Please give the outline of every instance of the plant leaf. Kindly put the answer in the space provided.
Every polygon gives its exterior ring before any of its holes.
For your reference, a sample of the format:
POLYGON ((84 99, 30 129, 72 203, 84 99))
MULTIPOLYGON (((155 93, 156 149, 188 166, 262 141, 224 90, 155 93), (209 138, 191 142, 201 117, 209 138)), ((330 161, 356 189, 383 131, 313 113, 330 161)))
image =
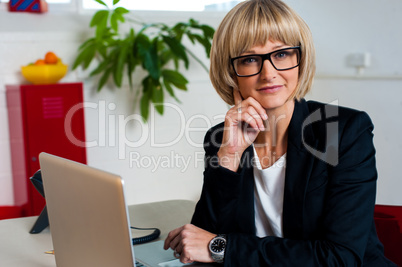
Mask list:
POLYGON ((188 37, 192 43, 193 44, 195 44, 194 37, 194 35, 190 32, 188 32, 186 33, 188 37))
POLYGON ((205 37, 209 38, 207 39, 212 39, 215 32, 214 28, 213 28, 208 25, 203 24, 202 26, 201 24, 201 28, 205 37))
POLYGON ((181 74, 177 71, 171 70, 168 70, 166 69, 162 71, 162 75, 163 77, 166 81, 167 82, 172 84, 179 89, 186 90, 187 90, 186 84, 188 83, 188 80, 181 74))
POLYGON ((199 26, 199 25, 198 21, 197 21, 192 18, 189 19, 189 24, 191 27, 195 27, 194 28, 199 26))
POLYGON ((105 17, 107 18, 109 14, 109 11, 107 10, 100 10, 96 12, 92 18, 90 23, 90 27, 98 26, 105 18, 105 17))
POLYGON ((103 61, 99 64, 97 68, 90 73, 90 76, 93 76, 98 74, 104 71, 107 67, 109 62, 106 60, 103 61))
POLYGON ((113 0, 113 5, 115 5, 121 0, 113 0))
POLYGON ((102 37, 95 40, 97 52, 104 58, 107 58, 108 56, 108 49, 109 51, 111 47, 112 49, 118 42, 118 41, 113 39, 114 36, 116 36, 116 34, 111 32, 111 28, 105 28, 104 33, 103 31, 102 37))
POLYGON ((170 49, 166 49, 166 47, 160 51, 159 54, 158 58, 160 63, 161 68, 162 67, 166 64, 170 62, 169 61, 175 58, 175 57, 170 49))
POLYGON ((75 60, 73 64, 73 69, 77 68, 78 66, 82 64, 83 65, 83 69, 85 69, 88 67, 95 55, 96 49, 96 47, 94 43, 88 45, 83 49, 81 51, 75 60))
POLYGON ((126 39, 121 42, 121 46, 116 48, 116 50, 118 54, 116 64, 115 63, 114 79, 115 82, 118 87, 121 87, 123 75, 124 67, 128 59, 127 54, 128 56, 128 51, 130 44, 131 44, 130 39, 126 39))
POLYGON ((189 61, 185 50, 182 44, 176 39, 172 37, 163 35, 162 37, 164 41, 169 47, 175 55, 183 60, 185 64, 185 68, 188 69, 189 65, 189 61))
POLYGON ((104 44, 100 43, 98 43, 96 47, 98 53, 100 54, 103 59, 104 57, 104 59, 108 57, 108 49, 104 44))
POLYGON ((152 83, 152 101, 155 105, 154 106, 158 113, 162 115, 163 115, 164 109, 164 103, 163 105, 164 100, 164 96, 163 89, 161 85, 158 80, 153 80, 152 83))
POLYGON ((98 92, 101 91, 101 90, 106 83, 112 71, 112 67, 111 67, 107 69, 106 70, 101 77, 99 81, 97 90, 98 92))
POLYGON ((130 12, 125 8, 116 6, 121 0, 113 0, 113 8, 109 9, 103 0, 94 0, 107 8, 94 13, 89 26, 95 29, 95 36, 90 38, 78 48, 79 53, 73 64, 73 69, 82 64, 84 69, 88 68, 95 56, 99 58, 99 63, 89 76, 99 75, 98 92, 102 89, 112 74, 114 85, 121 87, 124 75, 128 75, 128 80, 131 88, 133 88, 132 75, 139 64, 148 74, 141 82, 142 90, 138 90, 134 101, 137 102, 137 96, 141 95, 140 104, 140 110, 145 122, 148 118, 152 102, 159 115, 164 113, 164 105, 165 89, 176 101, 180 102, 175 95, 175 89, 187 90, 188 81, 178 70, 182 60, 187 70, 190 62, 189 57, 193 58, 208 71, 203 62, 184 46, 182 40, 183 35, 187 35, 192 44, 200 44, 204 47, 208 57, 214 32, 213 28, 204 24, 199 24, 197 20, 191 19, 187 22, 179 22, 172 27, 162 23, 139 24, 143 26, 136 35, 132 27, 126 36, 119 32, 120 24, 126 22, 125 14, 130 12), (162 66, 171 66, 170 69, 162 69, 162 66))
POLYGON ((96 27, 96 33, 95 35, 96 39, 101 40, 102 40, 102 37, 108 32, 107 27, 107 23, 109 15, 109 10, 100 10, 95 14, 90 23, 91 27, 96 27), (105 30, 106 28, 106 32, 105 30))
POLYGON ((87 59, 90 54, 91 50, 95 47, 96 43, 94 38, 90 38, 81 45, 78 50, 79 52, 79 53, 75 60, 73 64, 73 69, 75 69, 87 59))
POLYGON ((168 82, 167 82, 164 78, 163 83, 166 89, 170 96, 175 97, 175 95, 173 89, 168 82))
POLYGON ((112 29, 114 29, 115 32, 118 32, 119 21, 122 23, 126 22, 125 21, 124 14, 129 12, 128 10, 122 7, 119 7, 114 10, 113 11, 110 21, 112 29))
POLYGON ((89 38, 89 39, 85 41, 85 42, 80 45, 78 50, 81 50, 88 45, 89 45, 95 42, 95 38, 89 38))
POLYGON ((143 66, 155 80, 158 80, 160 76, 160 65, 158 60, 157 47, 157 40, 156 36, 152 42, 151 42, 147 36, 145 34, 141 33, 142 34, 138 34, 136 39, 137 51, 140 57, 142 58, 143 66))
POLYGON ((203 67, 204 69, 207 73, 209 73, 209 69, 208 68, 194 53, 189 50, 186 49, 186 52, 201 65, 202 69, 203 67))
POLYGON ((178 103, 182 103, 181 102, 175 95, 173 89, 169 83, 165 80, 164 79, 163 84, 166 90, 172 98, 173 97, 178 103))
POLYGON ((205 49, 206 54, 209 59, 209 57, 211 48, 211 44, 209 40, 202 36, 197 34, 194 34, 193 36, 205 49))
POLYGON ((182 22, 177 23, 174 27, 173 26, 171 30, 175 33, 177 40, 180 40, 181 41, 183 35, 188 26, 188 25, 182 22))
POLYGON ((114 11, 114 13, 122 15, 130 12, 130 11, 123 7, 117 7, 114 11))
POLYGON ((153 79, 158 80, 160 80, 159 79, 161 75, 161 70, 158 51, 159 42, 159 38, 157 37, 155 37, 152 42, 151 44, 150 51, 150 56, 152 64, 152 68, 148 69, 150 68, 146 69, 149 70, 151 75, 153 79))
POLYGON ((94 0, 100 4, 106 6, 104 7, 108 7, 103 1, 99 0, 94 0))
MULTIPOLYGON (((133 49, 128 48, 127 55, 127 73, 129 81, 130 88, 131 90, 133 86, 132 79, 132 73, 134 72, 135 68, 138 63, 138 59, 135 58, 133 49)), ((129 43, 133 46, 134 46, 135 34, 134 30, 132 27, 130 30, 129 39, 129 43)))
POLYGON ((150 85, 150 76, 145 77, 142 82, 143 88, 143 94, 141 98, 140 103, 141 116, 143 117, 144 121, 147 121, 149 114, 149 106, 151 98, 152 89, 150 85))
POLYGON ((117 20, 118 20, 116 13, 112 13, 110 17, 110 24, 112 29, 116 32, 118 32, 118 24, 117 20))

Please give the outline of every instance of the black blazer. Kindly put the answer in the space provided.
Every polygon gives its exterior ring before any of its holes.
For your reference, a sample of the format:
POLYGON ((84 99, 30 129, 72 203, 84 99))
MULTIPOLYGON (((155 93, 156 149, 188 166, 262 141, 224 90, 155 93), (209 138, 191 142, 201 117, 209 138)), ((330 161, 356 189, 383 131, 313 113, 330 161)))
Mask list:
POLYGON ((283 238, 271 237, 259 238, 255 236, 254 193, 254 183, 253 168, 251 164, 254 154, 251 146, 243 153, 240 167, 235 173, 218 165, 217 153, 221 144, 224 124, 219 124, 208 131, 204 140, 205 160, 204 182, 201 196, 192 219, 193 224, 216 234, 227 234, 228 241, 225 254, 224 266, 395 266, 384 257, 383 248, 377 237, 373 216, 375 201, 377 173, 375 163, 375 150, 373 145, 372 122, 366 113, 346 108, 328 105, 316 102, 302 100, 296 103, 289 127, 283 213, 283 238))

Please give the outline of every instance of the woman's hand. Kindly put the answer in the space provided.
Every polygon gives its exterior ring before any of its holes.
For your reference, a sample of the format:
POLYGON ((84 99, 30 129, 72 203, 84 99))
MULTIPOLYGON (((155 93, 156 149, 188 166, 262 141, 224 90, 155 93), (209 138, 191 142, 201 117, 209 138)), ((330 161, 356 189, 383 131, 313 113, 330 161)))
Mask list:
POLYGON ((206 231, 191 224, 187 224, 170 232, 167 237, 164 244, 164 248, 166 251, 170 247, 175 253, 175 257, 180 259, 181 263, 191 263, 195 261, 207 263, 208 262, 214 262, 210 255, 208 247, 209 243, 216 235, 206 231))
POLYGON ((220 165, 233 171, 237 171, 238 167, 240 163, 240 159, 245 149, 253 143, 260 131, 265 130, 264 122, 268 117, 266 112, 259 102, 257 102, 254 98, 250 97, 244 100, 242 100, 239 90, 234 90, 233 93, 235 104, 227 113, 225 119, 222 144, 218 152, 218 156, 220 165))

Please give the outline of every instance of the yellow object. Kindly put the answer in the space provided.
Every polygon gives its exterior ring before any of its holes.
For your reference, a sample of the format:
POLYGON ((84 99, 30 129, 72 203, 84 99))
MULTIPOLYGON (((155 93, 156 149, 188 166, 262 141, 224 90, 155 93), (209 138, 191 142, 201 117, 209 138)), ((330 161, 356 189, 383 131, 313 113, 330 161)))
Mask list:
POLYGON ((34 65, 21 66, 21 70, 22 74, 26 79, 34 84, 51 84, 56 83, 65 76, 67 72, 68 66, 60 62, 56 64, 34 65))

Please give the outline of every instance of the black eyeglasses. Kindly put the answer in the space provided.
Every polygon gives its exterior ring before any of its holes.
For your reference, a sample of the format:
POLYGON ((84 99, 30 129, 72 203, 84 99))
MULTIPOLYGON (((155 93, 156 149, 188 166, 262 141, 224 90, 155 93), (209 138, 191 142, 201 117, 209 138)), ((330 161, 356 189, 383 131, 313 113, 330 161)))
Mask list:
POLYGON ((301 49, 299 45, 294 47, 286 48, 277 50, 266 54, 253 54, 231 58, 231 63, 237 76, 242 77, 247 77, 256 75, 260 73, 263 67, 264 60, 269 60, 273 66, 276 70, 281 71, 292 69, 300 65, 301 49))

